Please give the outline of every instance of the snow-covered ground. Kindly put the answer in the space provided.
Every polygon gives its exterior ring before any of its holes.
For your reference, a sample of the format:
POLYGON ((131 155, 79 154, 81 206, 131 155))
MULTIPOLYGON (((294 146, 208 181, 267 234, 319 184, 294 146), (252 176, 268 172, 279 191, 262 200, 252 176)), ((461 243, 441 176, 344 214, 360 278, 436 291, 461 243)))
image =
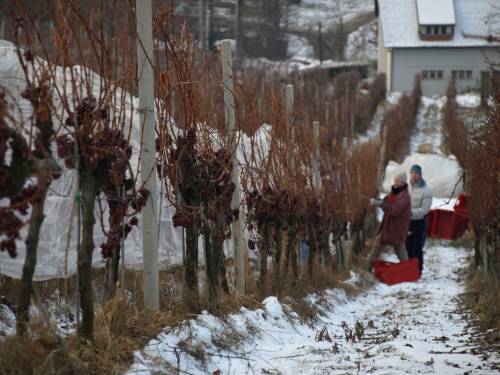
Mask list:
MULTIPOLYGON (((178 328, 167 329, 135 355, 135 363, 126 374, 165 374, 177 371, 188 374, 211 374, 218 370, 223 374, 349 374, 360 373, 383 374, 411 374, 424 373, 447 374, 495 374, 487 365, 500 358, 495 357, 485 360, 481 356, 473 354, 475 348, 467 342, 466 322, 457 311, 457 297, 464 289, 462 271, 472 250, 447 246, 443 243, 433 243, 425 250, 425 269, 421 281, 388 286, 379 283, 356 298, 349 300, 342 290, 329 290, 323 296, 311 295, 303 302, 314 305, 322 312, 318 321, 311 323, 301 322, 295 312, 272 296, 263 301, 264 308, 251 311, 243 308, 238 314, 231 315, 223 321, 206 313, 193 320, 184 323, 178 328), (231 343, 240 343, 232 347, 228 347, 231 343)), ((354 274, 349 282, 357 283, 354 274)))
POLYGON ((460 94, 456 96, 456 102, 459 107, 466 108, 476 108, 480 106, 481 102, 481 96, 477 93, 466 93, 464 94, 460 94))
POLYGON ((374 7, 373 1, 367 0, 301 0, 300 4, 290 7, 289 19, 290 27, 302 29, 306 30, 312 27, 316 28, 320 21, 325 28, 331 26, 333 22, 337 22, 341 17, 344 23, 361 13, 373 11, 374 7))
POLYGON ((355 31, 349 34, 347 39, 347 43, 345 51, 345 58, 347 61, 352 60, 377 60, 377 32, 376 34, 377 21, 375 20, 360 27, 355 31))
POLYGON ((359 144, 369 142, 378 137, 380 137, 380 128, 385 114, 388 109, 392 104, 389 99, 387 99, 378 105, 377 109, 374 115, 370 125, 366 132, 358 135, 355 139, 354 143, 359 144))
POLYGON ((428 185, 431 189, 435 197, 446 198, 463 191, 463 181, 461 180, 462 172, 459 164, 455 158, 437 154, 426 154, 416 153, 406 157, 404 161, 400 164, 393 161, 390 161, 386 168, 385 177, 383 184, 383 191, 389 192, 395 175, 401 171, 405 171, 409 177, 411 165, 417 164, 422 167, 423 177, 428 185))
POLYGON ((422 97, 420 107, 417 116, 417 125, 410 144, 410 155, 417 152, 426 153, 441 153, 440 147, 442 142, 442 111, 446 101, 446 97, 422 97))
MULTIPOLYGON (((294 31, 303 32, 317 32, 319 23, 321 23, 324 33, 338 26, 341 19, 345 24, 361 15, 374 11, 373 1, 367 0, 303 0, 297 5, 291 5, 288 17, 288 27, 289 31, 287 38, 289 43, 288 50, 289 60, 293 60, 297 62, 303 61, 304 64, 297 63, 299 69, 303 66, 317 65, 320 61, 315 58, 315 53, 310 41, 306 37, 294 34, 294 31)), ((377 56, 377 48, 376 43, 372 43, 376 40, 375 25, 377 24, 373 21, 365 25, 350 33, 347 38, 345 57, 346 61, 355 60, 376 60, 377 56)))

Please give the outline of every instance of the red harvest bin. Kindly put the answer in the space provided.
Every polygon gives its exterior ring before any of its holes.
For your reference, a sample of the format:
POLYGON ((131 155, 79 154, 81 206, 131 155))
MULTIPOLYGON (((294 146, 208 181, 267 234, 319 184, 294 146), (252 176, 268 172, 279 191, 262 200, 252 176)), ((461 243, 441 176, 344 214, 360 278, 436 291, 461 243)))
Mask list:
POLYGON ((464 194, 460 194, 454 207, 453 211, 441 209, 433 209, 429 211, 428 220, 427 233, 428 237, 452 240, 462 236, 467 229, 469 221, 467 203, 467 196, 464 194))
POLYGON ((410 258, 410 259, 397 263, 376 260, 373 262, 374 276, 384 283, 390 285, 391 285, 403 282, 412 282, 417 281, 420 277, 419 266, 419 262, 417 258, 410 258))

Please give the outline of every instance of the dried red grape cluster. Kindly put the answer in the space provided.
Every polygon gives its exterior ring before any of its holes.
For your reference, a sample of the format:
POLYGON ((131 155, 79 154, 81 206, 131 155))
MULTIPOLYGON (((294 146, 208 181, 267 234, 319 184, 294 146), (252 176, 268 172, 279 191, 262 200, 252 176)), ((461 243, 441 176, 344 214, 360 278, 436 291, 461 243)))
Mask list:
POLYGON ((305 222, 310 225, 316 228, 321 224, 322 220, 322 212, 320 202, 318 198, 315 193, 311 190, 306 190, 306 205, 304 215, 305 213, 305 222))
MULTIPOLYGON (((35 117, 36 134, 34 142, 34 157, 38 159, 48 159, 52 158, 50 151, 54 133, 53 124, 51 114, 52 99, 49 87, 43 80, 38 86, 33 86, 32 84, 28 84, 27 88, 21 93, 21 97, 30 101, 35 117)), ((26 58, 27 51, 25 55, 26 58)))
MULTIPOLYGON (((0 199, 9 199, 10 204, 0 207, 0 234, 3 238, 0 242, 0 250, 8 252, 11 257, 17 256, 17 250, 15 241, 19 238, 19 232, 26 222, 19 218, 27 215, 29 207, 39 196, 39 184, 25 186, 36 171, 33 161, 35 157, 41 159, 49 157, 50 143, 53 132, 48 102, 44 101, 47 97, 47 89, 42 84, 40 87, 27 89, 21 94, 32 103, 35 115, 35 151, 31 151, 24 137, 7 123, 10 117, 4 91, 0 91, 0 199)), ((47 176, 46 184, 50 183, 50 176, 47 176)))
POLYGON ((113 126, 109 118, 109 107, 99 105, 94 97, 86 97, 76 108, 75 113, 71 113, 65 123, 68 129, 72 129, 74 133, 57 136, 57 148, 58 156, 64 159, 67 168, 76 168, 75 141, 78 140, 78 156, 80 173, 84 171, 90 172, 97 183, 96 195, 105 194, 109 209, 109 227, 106 240, 101 246, 103 258, 107 258, 120 248, 122 237, 126 237, 131 230, 138 222, 136 215, 145 206, 148 195, 147 191, 143 188, 136 192, 134 182, 127 174, 129 163, 132 153, 132 148, 121 130, 113 126))
POLYGON ((195 226, 201 229, 202 223, 202 216, 199 208, 201 201, 201 191, 208 186, 208 177, 205 173, 195 146, 197 139, 195 128, 190 128, 184 136, 179 137, 176 144, 171 144, 169 151, 169 156, 167 161, 162 161, 167 164, 165 170, 175 189, 174 193, 182 200, 182 204, 176 207, 176 212, 172 219, 174 227, 180 226, 187 228, 195 226))
POLYGON ((297 195, 286 189, 279 190, 275 190, 270 187, 265 187, 262 192, 254 191, 247 195, 246 202, 248 209, 247 219, 249 232, 253 232, 255 228, 260 236, 264 231, 264 227, 270 225, 275 233, 280 230, 285 230, 290 227, 294 227, 304 222, 304 207, 302 207, 297 195))
POLYGON ((176 192, 183 201, 183 205, 177 208, 173 221, 174 226, 190 227, 194 225, 201 230, 218 221, 222 215, 224 219, 224 234, 217 234, 230 238, 229 226, 238 215, 238 211, 231 208, 232 197, 236 186, 231 182, 231 168, 232 156, 230 152, 224 149, 212 152, 199 153, 196 147, 197 139, 195 128, 190 128, 184 136, 179 137, 177 144, 170 147, 168 161, 165 169, 171 182, 177 187, 176 192), (208 216, 203 215, 200 208, 202 204, 206 204, 208 216))
POLYGON ((208 169, 209 181, 207 188, 202 191, 202 197, 207 203, 209 216, 207 219, 212 223, 216 223, 219 219, 219 217, 223 217, 223 233, 217 233, 216 235, 222 237, 217 239, 221 241, 230 238, 230 224, 237 219, 239 213, 239 209, 232 209, 231 205, 233 194, 235 190, 235 185, 231 179, 232 156, 226 149, 221 149, 216 152, 207 156, 204 160, 208 169))

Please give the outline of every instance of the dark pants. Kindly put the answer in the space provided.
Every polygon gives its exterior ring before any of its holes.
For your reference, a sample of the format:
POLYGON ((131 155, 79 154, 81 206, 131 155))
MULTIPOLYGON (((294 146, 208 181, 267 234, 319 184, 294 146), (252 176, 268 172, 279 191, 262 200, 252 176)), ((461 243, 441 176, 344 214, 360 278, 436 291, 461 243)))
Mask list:
POLYGON ((422 273, 423 265, 423 249, 425 241, 426 235, 426 224, 427 220, 426 218, 419 220, 412 220, 410 223, 410 229, 411 234, 407 237, 406 242, 406 247, 408 254, 408 258, 418 258, 419 262, 420 273, 422 273))

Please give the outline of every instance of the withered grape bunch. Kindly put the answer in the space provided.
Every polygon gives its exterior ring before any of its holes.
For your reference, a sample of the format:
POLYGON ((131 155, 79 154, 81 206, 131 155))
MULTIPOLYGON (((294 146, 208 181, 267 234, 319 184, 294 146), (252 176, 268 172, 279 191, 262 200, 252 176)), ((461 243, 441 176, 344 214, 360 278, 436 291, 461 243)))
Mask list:
MULTIPOLYGON (((285 228, 287 223, 287 213, 291 211, 291 206, 290 193, 284 189, 279 191, 267 186, 260 192, 256 190, 247 195, 246 202, 248 209, 248 222, 253 223, 259 228, 266 224, 272 224, 277 227, 281 228, 285 228)), ((253 224, 252 227, 248 229, 253 229, 253 224)))
POLYGON ((4 91, 0 91, 0 200, 10 201, 8 204, 3 204, 0 208, 0 251, 7 251, 11 257, 17 257, 16 239, 20 239, 19 232, 26 222, 19 217, 26 216, 30 205, 38 195, 38 189, 37 185, 33 184, 26 186, 33 173, 34 169, 31 152, 25 138, 12 127, 8 125, 10 116, 4 91))
POLYGON ((183 204, 178 206, 172 220, 175 227, 180 226, 187 228, 195 226, 199 228, 203 225, 203 219, 200 210, 198 208, 201 202, 201 191, 208 186, 208 176, 204 169, 195 146, 197 139, 195 127, 187 131, 185 135, 179 137, 176 144, 172 144, 169 148, 169 155, 165 170, 170 180, 175 187, 175 193, 182 199, 183 204))
MULTIPOLYGON (((198 150, 196 128, 190 128, 184 136, 179 137, 175 145, 171 143, 168 161, 165 169, 170 180, 176 188, 176 192, 184 203, 177 207, 173 220, 173 225, 188 228, 195 226, 201 230, 208 227, 217 228, 216 238, 222 240, 230 236, 230 225, 238 216, 238 209, 232 209, 231 204, 235 186, 231 179, 232 155, 228 150, 222 149, 215 151, 208 149, 198 150), (206 207, 203 211, 199 207, 206 207)), ((160 163, 158 170, 162 169, 160 163)))
POLYGON ((65 164, 68 168, 77 168, 76 162, 79 162, 78 168, 80 173, 90 173, 97 183, 96 195, 104 193, 109 209, 109 227, 106 233, 106 240, 101 246, 103 258, 109 258, 114 252, 119 250, 122 238, 125 239, 132 229, 138 222, 136 215, 145 205, 149 194, 143 187, 137 192, 131 175, 127 175, 130 159, 132 155, 132 149, 122 130, 110 120, 109 107, 98 103, 94 97, 86 97, 76 108, 74 113, 70 113, 65 123, 70 133, 57 137, 57 148, 58 156, 64 158, 65 164), (76 141, 78 147, 74 146, 76 141))

